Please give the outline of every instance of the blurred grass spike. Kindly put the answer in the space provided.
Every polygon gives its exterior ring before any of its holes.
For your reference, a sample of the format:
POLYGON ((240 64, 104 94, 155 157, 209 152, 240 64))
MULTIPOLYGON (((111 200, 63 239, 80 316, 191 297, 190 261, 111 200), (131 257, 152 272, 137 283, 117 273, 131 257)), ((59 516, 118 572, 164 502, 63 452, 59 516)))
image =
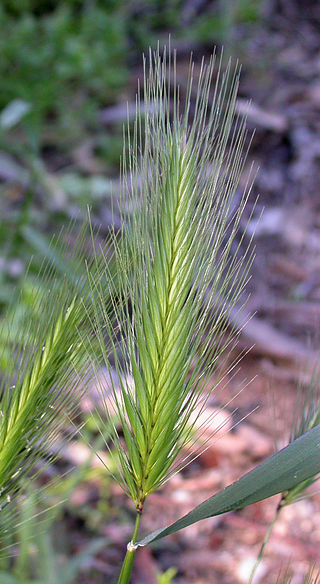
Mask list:
POLYGON ((32 310, 24 309, 24 313, 20 315, 20 328, 16 329, 13 315, 12 321, 3 319, 0 337, 2 341, 2 352, 10 350, 11 358, 1 376, 0 387, 0 510, 4 509, 21 488, 25 489, 32 477, 46 467, 52 456, 50 447, 66 419, 71 415, 85 386, 85 381, 89 379, 87 368, 87 350, 79 336, 79 329, 85 334, 90 334, 90 289, 87 284, 86 268, 82 258, 86 239, 84 227, 75 242, 75 250, 73 254, 65 255, 65 275, 56 279, 54 269, 49 262, 44 262, 39 277, 44 282, 44 287, 36 287, 32 299, 32 310), (73 270, 73 277, 71 282, 68 272, 68 258, 73 270), (21 328, 25 334, 21 335, 21 328))
MULTIPOLYGON (((303 580, 301 584, 319 584, 320 580, 320 575, 319 570, 315 565, 311 564, 308 571, 303 580)), ((290 562, 284 571, 282 569, 277 579, 276 584, 291 584, 294 580, 294 576, 290 572, 290 562)))
MULTIPOLYGON (((319 390, 320 376, 320 368, 318 362, 314 367, 308 387, 303 387, 301 384, 298 390, 297 401, 292 424, 289 440, 290 444, 315 428, 320 425, 320 394, 319 390)), ((304 498, 306 490, 319 479, 320 467, 317 471, 304 480, 298 482, 290 488, 281 492, 281 498, 277 506, 273 520, 269 526, 260 548, 256 562, 252 570, 248 584, 253 583, 256 572, 263 557, 265 548, 270 538, 273 528, 279 517, 283 507, 298 501, 304 498)), ((318 582, 319 576, 313 581, 312 576, 313 572, 311 572, 310 580, 306 577, 306 582, 318 582)))
POLYGON ((246 158, 247 133, 244 119, 235 114, 235 103, 239 81, 239 66, 230 62, 223 73, 220 59, 213 55, 207 64, 203 59, 196 82, 194 64, 190 64, 187 85, 183 101, 176 73, 176 55, 169 50, 150 52, 149 58, 144 60, 144 84, 136 99, 136 118, 133 131, 126 130, 123 156, 121 188, 123 230, 119 240, 114 236, 117 285, 112 294, 119 334, 113 342, 111 354, 104 347, 105 331, 112 337, 112 322, 103 309, 103 294, 96 303, 96 331, 100 339, 102 357, 109 371, 114 362, 120 379, 120 393, 111 379, 113 402, 109 412, 117 411, 123 437, 119 439, 119 429, 113 424, 113 437, 122 471, 122 485, 136 506, 137 520, 133 541, 119 582, 127 582, 131 570, 135 539, 146 498, 166 481, 183 463, 179 456, 184 445, 193 439, 192 427, 196 418, 195 411, 202 410, 208 397, 208 380, 216 370, 219 359, 227 360, 237 340, 237 331, 229 325, 228 314, 242 298, 253 255, 250 238, 245 241, 246 222, 243 213, 251 188, 250 177, 243 193, 239 195, 239 182, 246 158), (119 308, 117 301, 118 293, 124 301, 119 308))

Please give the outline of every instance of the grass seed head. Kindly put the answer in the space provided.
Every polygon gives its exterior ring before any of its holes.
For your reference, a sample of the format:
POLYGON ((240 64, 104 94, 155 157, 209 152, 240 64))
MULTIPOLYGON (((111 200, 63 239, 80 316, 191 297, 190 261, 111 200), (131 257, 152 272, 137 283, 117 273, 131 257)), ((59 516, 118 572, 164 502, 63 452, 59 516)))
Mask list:
POLYGON ((3 345, 3 349, 11 351, 11 359, 1 377, 0 390, 0 504, 4 508, 21 488, 25 488, 30 478, 42 468, 46 466, 50 457, 50 448, 63 424, 76 406, 78 397, 83 389, 82 379, 87 371, 87 349, 79 337, 80 328, 83 335, 90 332, 90 288, 86 282, 86 271, 83 260, 85 227, 76 242, 76 250, 73 257, 66 258, 66 268, 70 269, 61 280, 57 278, 49 262, 45 262, 39 277, 40 286, 36 285, 32 295, 32 306, 26 306, 19 322, 21 329, 14 328, 8 320, 2 319, 1 339, 8 340, 3 345), (42 462, 38 464, 40 457, 42 462))
MULTIPOLYGON (((190 419, 196 407, 208 398, 206 391, 207 379, 216 371, 219 358, 228 355, 236 339, 236 333, 228 327, 228 313, 241 298, 252 258, 249 241, 245 241, 244 209, 250 190, 250 183, 239 197, 239 182, 246 157, 246 123, 234 112, 239 79, 239 68, 229 63, 224 73, 214 55, 206 64, 203 60, 196 82, 194 66, 191 62, 184 100, 177 80, 176 57, 166 50, 161 55, 159 51, 149 53, 149 58, 144 60, 144 89, 137 96, 137 111, 133 131, 127 130, 123 155, 121 196, 124 212, 121 239, 115 239, 117 282, 113 303, 118 334, 110 356, 104 348, 101 334, 103 357, 110 369, 113 361, 122 379, 130 374, 134 381, 133 388, 120 382, 120 396, 113 393, 123 440, 114 424, 113 439, 122 466, 122 483, 139 510, 146 497, 161 485, 175 468, 184 444, 190 437, 190 419), (119 290, 124 301, 118 306, 116 300, 119 290)), ((112 321, 104 315, 100 327, 114 337, 112 321)), ((96 312, 100 316, 104 300, 101 296, 96 312)))

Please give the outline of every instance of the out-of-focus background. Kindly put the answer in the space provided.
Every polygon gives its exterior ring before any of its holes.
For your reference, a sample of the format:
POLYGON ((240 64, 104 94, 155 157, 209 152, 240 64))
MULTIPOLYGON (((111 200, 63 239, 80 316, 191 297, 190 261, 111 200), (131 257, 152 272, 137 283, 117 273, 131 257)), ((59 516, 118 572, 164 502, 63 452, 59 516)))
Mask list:
MULTIPOLYGON (((197 63, 214 48, 223 46, 226 60, 231 54, 243 64, 237 111, 244 112, 248 100, 253 100, 248 115, 248 128, 255 131, 242 185, 253 160, 259 169, 253 193, 260 196, 248 229, 256 232, 256 255, 246 310, 252 317, 241 336, 239 349, 255 345, 250 354, 242 360, 242 370, 210 407, 225 421, 224 434, 193 464, 150 498, 142 529, 151 530, 173 520, 273 452, 275 437, 280 447, 288 437, 299 383, 307 385, 318 356, 320 301, 320 7, 318 0, 113 0, 2 0, 0 8, 0 318, 10 318, 13 327, 19 327, 20 303, 32 306, 34 279, 44 257, 49 254, 58 278, 64 271, 63 257, 50 244, 51 236, 71 221, 80 226, 90 204, 93 223, 105 237, 112 222, 111 194, 119 196, 119 162, 122 146, 122 126, 134 106, 137 80, 142 74, 142 52, 167 42, 170 33, 172 46, 178 50, 178 77, 183 88, 191 50, 197 63), (229 408, 221 408, 236 392, 244 378, 252 382, 229 408), (31 255, 34 263, 25 278, 31 255), (227 431, 244 416, 245 420, 227 431)), ((14 549, 15 560, 7 556, 0 560, 1 583, 106 584, 115 580, 132 527, 132 508, 97 458, 93 459, 88 443, 95 444, 105 456, 95 425, 90 423, 90 398, 82 405, 83 433, 62 448, 62 460, 48 471, 52 480, 67 472, 37 502, 31 497, 16 509, 20 523, 14 549), (36 512, 64 498, 66 502, 54 509, 38 537, 30 539, 37 519, 23 522, 36 512)), ((259 546, 275 510, 276 498, 236 513, 203 522, 138 554, 133 584, 246 583, 259 546)), ((299 584, 310 562, 320 562, 319 495, 285 509, 273 535, 255 582, 275 582, 279 569, 291 560, 295 584, 299 584)), ((3 352, 1 367, 5 370, 7 354, 3 352)))

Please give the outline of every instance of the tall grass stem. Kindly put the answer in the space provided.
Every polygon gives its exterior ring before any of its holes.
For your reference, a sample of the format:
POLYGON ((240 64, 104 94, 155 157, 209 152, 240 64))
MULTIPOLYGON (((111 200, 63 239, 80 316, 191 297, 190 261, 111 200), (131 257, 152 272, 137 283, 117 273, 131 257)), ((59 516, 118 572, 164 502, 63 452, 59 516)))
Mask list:
POLYGON ((129 584, 136 551, 135 544, 137 540, 140 525, 141 517, 141 513, 137 512, 135 524, 132 539, 128 546, 127 552, 123 563, 119 579, 117 584, 129 584))
POLYGON ((263 557, 265 548, 269 540, 275 524, 277 521, 281 511, 283 507, 283 498, 281 498, 280 502, 277 507, 275 515, 272 521, 269 526, 262 543, 257 558, 250 575, 248 582, 248 584, 253 584, 254 577, 261 562, 263 557))

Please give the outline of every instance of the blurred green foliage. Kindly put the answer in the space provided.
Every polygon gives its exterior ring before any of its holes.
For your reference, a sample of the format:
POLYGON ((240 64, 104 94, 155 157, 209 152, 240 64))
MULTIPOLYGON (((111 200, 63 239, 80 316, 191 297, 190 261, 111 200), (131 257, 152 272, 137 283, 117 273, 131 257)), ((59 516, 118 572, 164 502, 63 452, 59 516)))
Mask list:
POLYGON ((126 67, 127 43, 125 30, 126 26, 126 16, 122 2, 104 2, 102 7, 93 3, 78 3, 70 0, 53 3, 54 9, 50 2, 3 2, 0 11, 0 76, 1 80, 0 107, 4 107, 17 97, 23 100, 31 106, 26 122, 28 129, 41 134, 44 119, 58 129, 62 137, 69 141, 82 136, 84 120, 88 123, 92 120, 97 106, 110 103, 126 81, 128 72, 126 67))
POLYGON ((170 584, 172 583, 174 578, 177 573, 177 569, 173 568, 170 568, 167 570, 162 574, 158 574, 157 576, 157 580, 158 584, 170 584))
POLYGON ((187 3, 182 0, 143 0, 132 2, 125 0, 86 1, 74 0, 3 0, 0 9, 0 77, 1 81, 0 108, 7 106, 13 100, 19 98, 31 106, 25 121, 28 130, 41 136, 44 130, 43 120, 54 130, 56 139, 62 138, 69 143, 82 137, 87 126, 97 124, 96 114, 98 108, 111 103, 128 81, 130 62, 150 44, 154 45, 158 38, 171 32, 175 38, 192 39, 202 42, 220 42, 229 36, 229 28, 239 22, 251 22, 258 18, 260 0, 216 0, 209 8, 191 19, 187 3))
MULTIPOLYGON (((109 541, 104 537, 100 537, 86 519, 90 536, 89 542, 82 541, 82 545, 78 545, 76 550, 69 532, 68 522, 64 521, 65 505, 71 495, 80 484, 86 484, 86 488, 90 489, 89 483, 92 473, 90 465, 92 457, 62 479, 57 477, 50 483, 39 489, 39 484, 35 483, 31 485, 23 498, 19 498, 11 502, 7 514, 1 517, 0 524, 2 539, 2 547, 0 551, 0 584, 72 584, 78 581, 78 577, 84 568, 90 571, 90 566, 95 555, 107 546, 109 541), (3 536, 4 530, 8 525, 8 521, 16 523, 16 529, 11 527, 5 540, 3 536)), ((68 501, 68 511, 74 518, 82 520, 86 505, 77 509, 68 501)), ((108 496, 108 490, 104 481, 104 497, 108 496)), ((103 519, 100 513, 97 527, 101 526, 103 519)))
POLYGON ((261 0, 220 0, 217 2, 218 8, 215 12, 208 14, 204 14, 200 15, 190 32, 191 38, 198 42, 209 43, 214 39, 214 42, 224 45, 228 54, 233 48, 233 35, 236 30, 237 25, 245 25, 249 27, 258 21, 260 17, 260 12, 261 0))

